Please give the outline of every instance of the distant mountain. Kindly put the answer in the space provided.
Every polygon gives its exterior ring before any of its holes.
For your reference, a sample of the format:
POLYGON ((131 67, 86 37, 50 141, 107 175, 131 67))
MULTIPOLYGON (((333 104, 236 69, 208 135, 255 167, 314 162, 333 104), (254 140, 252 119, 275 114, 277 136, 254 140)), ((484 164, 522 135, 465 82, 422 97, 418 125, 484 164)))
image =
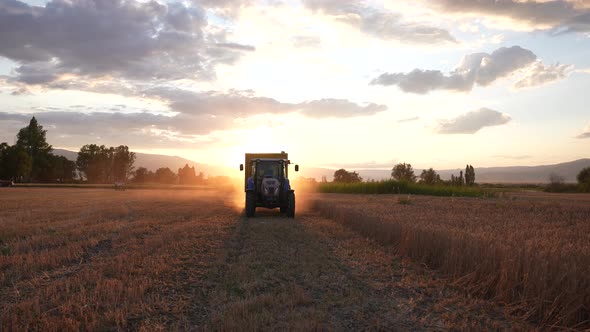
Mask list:
MULTIPOLYGON (((584 167, 590 167, 590 159, 582 159, 574 161, 551 165, 531 166, 493 167, 475 167, 476 178, 476 182, 481 183, 548 183, 550 174, 553 173, 563 177, 566 182, 576 182, 576 176, 584 167)), ((324 176, 331 182, 335 169, 321 168, 309 168, 301 167, 300 176, 309 177, 313 177, 319 180, 324 176)), ((354 169, 366 180, 371 179, 378 180, 390 178, 391 169, 354 169)), ((446 170, 437 170, 441 177, 446 180, 450 179, 452 174, 459 175, 459 172, 465 169, 448 169, 446 170)), ((416 176, 421 173, 422 169, 415 169, 416 176)))
MULTIPOLYGON (((480 168, 476 168, 476 181, 482 183, 488 182, 489 183, 548 183, 550 174, 554 173, 564 178, 565 182, 577 182, 576 176, 583 168, 590 167, 590 159, 582 159, 574 161, 550 165, 531 166, 498 167, 480 168)), ((441 171, 441 176, 445 175, 450 178, 450 174, 458 174, 458 169, 445 174, 441 171)))
MULTIPOLYGON (((236 176, 236 171, 228 169, 227 167, 221 167, 205 164, 198 163, 194 161, 180 157, 154 154, 136 153, 136 160, 134 164, 136 169, 143 166, 149 170, 154 171, 162 167, 167 167, 176 173, 178 169, 184 167, 187 163, 190 167, 194 166, 197 173, 202 172, 207 176, 218 176, 223 175, 236 176)), ((77 158, 78 153, 76 152, 62 149, 53 149, 54 154, 66 157, 67 159, 75 161, 77 158)))
MULTIPOLYGON (((566 182, 576 182, 576 176, 584 167, 590 167, 590 159, 582 159, 553 165, 529 166, 495 167, 475 167, 476 182, 481 183, 547 183, 551 172, 562 176, 566 182)), ((219 166, 204 164, 176 156, 159 155, 155 154, 136 153, 135 168, 144 167, 153 171, 161 167, 167 167, 175 172, 186 164, 194 166, 197 172, 202 172, 207 176, 218 176, 222 175, 234 177, 242 176, 236 169, 219 166)), ((333 175, 336 169, 301 166, 301 170, 294 178, 301 177, 314 178, 320 181, 323 175, 329 181, 333 180, 333 175)), ((390 179, 391 169, 355 169, 365 180, 372 179, 377 180, 390 179)), ((77 152, 60 149, 54 149, 53 154, 64 156, 70 160, 76 161, 77 152)), ((436 170, 444 180, 450 179, 452 174, 458 175, 462 169, 449 169, 445 170, 436 170)), ((422 169, 415 169, 416 176, 421 173, 422 169)), ((293 172, 290 177, 293 177, 293 172)))

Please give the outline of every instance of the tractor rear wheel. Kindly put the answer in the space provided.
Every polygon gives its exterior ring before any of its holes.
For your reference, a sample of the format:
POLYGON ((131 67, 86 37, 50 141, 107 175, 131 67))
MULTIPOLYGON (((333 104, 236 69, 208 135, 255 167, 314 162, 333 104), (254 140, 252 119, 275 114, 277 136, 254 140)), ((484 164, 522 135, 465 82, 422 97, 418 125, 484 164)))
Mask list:
POLYGON ((290 218, 294 218, 295 216, 295 195, 294 193, 290 193, 288 196, 287 215, 290 218))
POLYGON ((256 196, 254 192, 252 191, 248 191, 250 192, 246 192, 246 200, 245 205, 246 216, 249 217, 253 217, 255 213, 256 205, 256 196))

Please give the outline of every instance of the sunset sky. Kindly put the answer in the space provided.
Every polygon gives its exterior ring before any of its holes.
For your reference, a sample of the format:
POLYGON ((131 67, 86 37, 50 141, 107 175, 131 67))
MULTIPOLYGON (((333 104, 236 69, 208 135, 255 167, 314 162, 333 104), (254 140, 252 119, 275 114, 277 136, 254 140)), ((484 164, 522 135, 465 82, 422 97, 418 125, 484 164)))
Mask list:
POLYGON ((415 167, 454 168, 470 163, 477 167, 488 166, 549 164, 590 157, 590 1, 459 0, 399 1, 305 0, 301 1, 195 0, 191 1, 87 0, 20 1, 0 0, 0 140, 13 144, 17 130, 26 125, 33 114, 48 131, 48 140, 53 146, 77 151, 83 144, 128 145, 133 151, 181 156, 202 163, 232 166, 240 163, 244 152, 270 152, 284 150, 301 165, 358 168, 391 168, 395 162, 411 162, 415 167))

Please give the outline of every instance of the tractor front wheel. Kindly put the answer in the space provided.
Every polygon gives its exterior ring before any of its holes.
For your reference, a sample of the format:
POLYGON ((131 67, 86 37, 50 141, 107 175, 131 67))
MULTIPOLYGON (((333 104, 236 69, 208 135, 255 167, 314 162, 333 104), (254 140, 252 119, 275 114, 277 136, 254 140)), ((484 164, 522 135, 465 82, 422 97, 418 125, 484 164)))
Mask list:
POLYGON ((290 218, 294 218, 295 216, 295 195, 294 193, 290 193, 288 196, 287 215, 290 218))
POLYGON ((248 191, 250 192, 246 192, 246 200, 245 205, 246 216, 249 217, 253 217, 255 213, 256 205, 256 196, 254 192, 252 191, 248 191))

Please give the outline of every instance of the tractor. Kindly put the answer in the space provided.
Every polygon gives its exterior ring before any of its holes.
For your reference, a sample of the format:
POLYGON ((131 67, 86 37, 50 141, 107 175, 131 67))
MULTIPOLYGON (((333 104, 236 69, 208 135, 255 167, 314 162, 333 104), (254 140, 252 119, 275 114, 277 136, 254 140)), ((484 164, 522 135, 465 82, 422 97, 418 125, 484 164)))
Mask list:
MULTIPOLYGON (((295 217, 295 195, 294 191, 291 187, 288 177, 288 167, 291 163, 288 158, 288 154, 283 151, 280 153, 245 153, 245 164, 240 164, 240 171, 245 171, 245 209, 247 217, 254 217, 257 206, 271 209, 280 208, 280 212, 287 215, 290 219, 295 217)), ((295 171, 299 171, 299 166, 295 164, 295 171)))

